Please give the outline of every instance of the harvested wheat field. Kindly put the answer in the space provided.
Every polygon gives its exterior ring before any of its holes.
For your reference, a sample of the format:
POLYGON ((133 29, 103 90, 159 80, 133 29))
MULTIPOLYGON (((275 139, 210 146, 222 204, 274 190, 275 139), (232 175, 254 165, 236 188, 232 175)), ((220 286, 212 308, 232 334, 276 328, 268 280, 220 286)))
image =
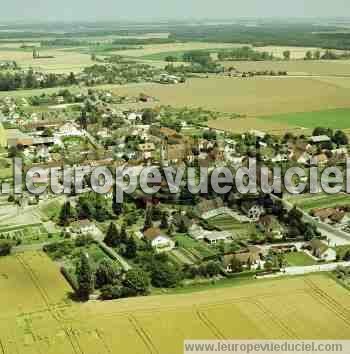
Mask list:
POLYGON ((215 111, 235 113, 251 116, 263 116, 284 113, 316 111, 326 109, 350 107, 350 102, 349 98, 350 90, 325 82, 318 81, 317 79, 288 77, 280 78, 266 78, 258 77, 247 79, 219 77, 204 79, 191 79, 184 84, 172 85, 150 84, 120 87, 116 87, 116 93, 135 96, 143 92, 159 99, 160 104, 170 105, 180 107, 201 107, 215 111))
POLYGON ((262 71, 266 70, 283 71, 287 71, 289 75, 320 75, 325 76, 329 75, 334 77, 338 75, 348 76, 350 71, 350 60, 320 60, 316 61, 294 60, 289 61, 256 61, 258 62, 241 61, 221 62, 227 68, 234 67, 240 71, 262 71))
POLYGON ((227 288, 197 292, 191 294, 154 296, 106 302, 93 301, 83 304, 74 303, 66 299, 70 290, 54 264, 42 252, 34 252, 0 259, 1 278, 0 279, 2 307, 0 323, 0 342, 3 354, 19 353, 24 354, 73 354, 77 353, 92 354, 107 354, 119 352, 126 354, 136 354, 157 353, 178 354, 182 353, 184 339, 285 339, 347 339, 350 335, 350 298, 347 290, 325 275, 269 280, 258 280, 227 288))
POLYGON ((83 68, 94 64, 89 54, 82 54, 77 52, 54 49, 44 49, 39 52, 41 56, 51 56, 54 58, 39 58, 34 60, 33 57, 32 51, 8 50, 0 50, 0 60, 7 60, 16 61, 18 65, 25 69, 30 67, 36 70, 46 72, 59 73, 80 72, 83 68))

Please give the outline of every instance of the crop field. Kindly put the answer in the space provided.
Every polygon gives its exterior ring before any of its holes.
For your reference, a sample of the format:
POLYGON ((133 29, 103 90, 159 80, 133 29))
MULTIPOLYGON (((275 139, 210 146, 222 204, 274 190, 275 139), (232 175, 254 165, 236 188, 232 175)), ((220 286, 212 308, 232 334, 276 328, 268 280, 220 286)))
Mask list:
POLYGON ((171 105, 177 107, 200 107, 214 111, 232 113, 256 117, 277 114, 299 112, 306 112, 350 107, 349 95, 350 90, 309 78, 302 78, 290 77, 278 78, 274 77, 268 78, 257 77, 249 79, 216 77, 207 79, 189 79, 185 84, 173 85, 149 84, 143 85, 121 86, 116 88, 116 93, 135 96, 143 92, 157 98, 160 104, 171 105))
POLYGON ((263 118, 270 123, 283 124, 293 127, 297 126, 301 128, 308 128, 312 129, 318 126, 330 128, 335 129, 350 129, 350 109, 336 109, 332 110, 326 110, 310 112, 291 113, 285 114, 278 114, 263 118))
POLYGON ((67 299, 67 295, 71 291, 55 265, 43 253, 32 253, 0 259, 1 273, 0 283, 3 290, 0 295, 3 304, 0 325, 0 338, 2 353, 7 354, 17 353, 32 354, 46 353, 53 354, 109 354, 120 350, 125 354, 165 353, 170 354, 178 354, 182 352, 184 339, 348 339, 350 334, 350 298, 347 290, 326 275, 316 275, 287 279, 254 281, 237 286, 188 294, 165 295, 103 302, 94 301, 84 304, 76 304, 67 299))
POLYGON ((135 57, 149 59, 149 58, 154 59, 162 60, 173 52, 182 52, 195 50, 216 49, 230 48, 237 47, 237 45, 226 43, 216 43, 194 42, 187 42, 185 43, 156 44, 142 46, 142 48, 138 49, 134 49, 121 51, 117 51, 115 54, 124 56, 135 57))
POLYGON ((306 211, 310 211, 317 208, 327 208, 339 206, 343 206, 350 205, 350 195, 344 193, 340 194, 331 195, 320 193, 316 194, 308 194, 285 196, 284 198, 289 202, 293 204, 306 211))
POLYGON ((227 231, 232 232, 233 236, 239 238, 246 238, 250 236, 251 234, 255 229, 254 225, 252 225, 248 223, 242 223, 229 216, 223 215, 225 216, 219 216, 209 219, 208 222, 212 225, 224 231, 227 231))
POLYGON ((220 62, 227 68, 232 67, 232 66, 243 72, 246 71, 262 71, 266 70, 283 71, 287 71, 289 75, 315 75, 315 79, 319 75, 327 76, 327 75, 336 77, 337 75, 342 76, 349 76, 350 60, 322 60, 316 61, 294 60, 289 61, 254 61, 256 62, 248 61, 232 61, 220 62))
POLYGON ((33 59, 32 51, 24 50, 23 51, 17 50, 0 50, 0 60, 13 60, 17 62, 17 64, 24 68, 32 67, 34 69, 46 72, 60 73, 79 72, 85 67, 91 65, 94 63, 91 59, 90 55, 76 52, 56 49, 40 49, 40 55, 45 56, 52 56, 55 58, 45 58, 33 59))

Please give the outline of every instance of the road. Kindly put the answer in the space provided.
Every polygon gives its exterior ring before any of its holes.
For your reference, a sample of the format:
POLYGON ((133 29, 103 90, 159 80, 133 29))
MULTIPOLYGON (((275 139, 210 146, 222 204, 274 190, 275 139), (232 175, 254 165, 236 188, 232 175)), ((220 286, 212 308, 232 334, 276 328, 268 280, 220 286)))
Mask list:
MULTIPOLYGON (((298 208, 299 211, 303 213, 303 217, 305 221, 315 224, 320 232, 321 232, 323 236, 326 236, 329 241, 329 245, 332 247, 344 245, 350 245, 350 234, 347 233, 332 226, 322 222, 314 218, 302 209, 298 208)), ((294 206, 293 204, 285 200, 271 194, 272 199, 279 200, 283 203, 284 207, 288 210, 291 210, 294 206)))
POLYGON ((327 272, 334 271, 337 267, 341 266, 346 267, 350 267, 350 262, 336 262, 338 263, 318 264, 320 265, 306 266, 286 267, 280 275, 300 275, 318 272, 327 272))

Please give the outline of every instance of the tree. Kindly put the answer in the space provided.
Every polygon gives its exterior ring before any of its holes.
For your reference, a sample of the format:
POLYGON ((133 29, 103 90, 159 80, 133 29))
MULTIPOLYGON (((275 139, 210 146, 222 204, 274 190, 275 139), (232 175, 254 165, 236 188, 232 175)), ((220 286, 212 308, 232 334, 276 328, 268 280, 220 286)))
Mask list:
POLYGON ((160 227, 163 229, 168 229, 169 225, 168 220, 168 216, 167 212, 163 212, 161 218, 161 223, 160 227))
POLYGON ((20 154, 20 150, 16 147, 18 146, 11 146, 10 148, 9 146, 8 153, 8 157, 10 158, 14 158, 19 156, 20 154))
POLYGON ((156 115, 155 111, 149 108, 145 109, 142 115, 142 120, 143 124, 152 124, 156 116, 156 115))
POLYGON ((339 130, 337 130, 334 135, 333 138, 333 142, 338 145, 348 145, 349 141, 347 136, 343 131, 339 130))
POLYGON ((231 268, 233 273, 238 273, 243 271, 243 266, 242 264, 235 255, 234 255, 231 261, 231 268))
POLYGON ((70 222, 73 215, 73 213, 71 205, 69 201, 68 201, 64 203, 61 209, 59 217, 59 223, 61 226, 65 226, 69 225, 70 222))
POLYGON ((209 277, 213 277, 219 275, 221 272, 221 268, 219 263, 213 261, 209 261, 206 265, 206 273, 209 277))
POLYGON ((150 279, 148 274, 144 271, 140 269, 134 268, 133 268, 126 273, 125 278, 123 282, 124 286, 133 290, 139 295, 146 295, 148 292, 150 285, 150 279))
POLYGON ((145 210, 145 215, 144 230, 148 230, 146 229, 153 227, 153 208, 151 207, 147 207, 146 212, 145 210))
POLYGON ((319 60, 321 56, 321 54, 319 50, 316 50, 314 53, 314 58, 315 60, 319 60))
POLYGON ((126 244, 128 240, 128 236, 125 225, 124 224, 121 228, 120 235, 120 242, 125 244, 125 242, 126 244))
POLYGON ((0 256, 6 256, 10 254, 12 249, 12 242, 9 240, 0 240, 0 256))
POLYGON ((114 284, 120 275, 120 270, 116 263, 109 259, 103 259, 100 263, 96 271, 96 284, 97 288, 100 288, 106 285, 113 284, 114 284))
POLYGON ((179 233, 187 233, 188 231, 188 226, 184 217, 180 216, 180 220, 178 228, 179 233))
POLYGON ((104 242, 107 246, 112 247, 117 247, 119 246, 121 241, 119 231, 116 226, 113 222, 111 222, 108 228, 105 238, 104 237, 104 242))
POLYGON ((176 287, 180 279, 179 276, 179 271, 172 264, 165 262, 156 262, 156 263, 153 267, 151 274, 151 277, 152 285, 156 287, 163 288, 171 288, 176 287))
POLYGON ((313 56, 312 52, 311 51, 307 51, 305 55, 305 60, 312 60, 313 56))
POLYGON ((291 56, 291 52, 288 50, 287 50, 283 52, 283 56, 285 60, 290 60, 291 56))
POLYGON ((333 130, 329 128, 320 127, 316 127, 314 130, 312 135, 315 136, 325 135, 331 138, 333 137, 333 130))
POLYGON ((79 263, 76 270, 78 285, 78 289, 77 294, 80 299, 84 301, 88 300, 90 295, 94 289, 94 276, 92 267, 90 263, 88 254, 85 253, 81 253, 79 263))
POLYGON ((79 123, 80 121, 80 125, 82 129, 86 130, 88 126, 87 114, 86 109, 82 109, 80 116, 79 123))
POLYGON ((126 243, 126 247, 124 255, 126 258, 131 259, 135 258, 137 254, 137 245, 135 240, 133 236, 131 236, 127 239, 126 243))

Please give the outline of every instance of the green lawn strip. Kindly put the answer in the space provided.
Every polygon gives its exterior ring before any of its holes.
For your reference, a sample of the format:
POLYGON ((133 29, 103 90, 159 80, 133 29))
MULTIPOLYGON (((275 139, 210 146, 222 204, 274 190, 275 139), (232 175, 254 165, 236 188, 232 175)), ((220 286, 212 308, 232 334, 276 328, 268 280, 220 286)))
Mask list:
POLYGON ((290 252, 285 255, 286 261, 287 261, 289 266, 309 266, 317 264, 317 261, 316 261, 309 256, 303 252, 290 252))
POLYGON ((285 123, 292 126, 296 126, 308 128, 313 129, 318 126, 323 127, 335 129, 346 129, 350 128, 350 108, 345 108, 343 109, 338 109, 326 110, 310 112, 300 112, 284 114, 280 114, 262 117, 261 118, 271 121, 281 123, 285 123))

